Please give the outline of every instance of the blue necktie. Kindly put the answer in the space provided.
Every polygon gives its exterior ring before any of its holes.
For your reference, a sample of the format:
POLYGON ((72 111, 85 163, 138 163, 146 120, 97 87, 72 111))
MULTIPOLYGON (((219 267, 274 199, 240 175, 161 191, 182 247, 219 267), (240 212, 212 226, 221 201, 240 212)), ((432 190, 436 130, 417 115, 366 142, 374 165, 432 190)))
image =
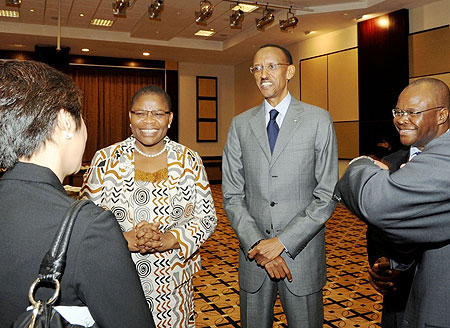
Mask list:
POLYGON ((279 127, 276 121, 276 118, 279 113, 277 110, 273 109, 269 112, 270 116, 270 119, 267 128, 267 130, 269 142, 271 153, 273 153, 273 151, 276 141, 279 131, 279 127))

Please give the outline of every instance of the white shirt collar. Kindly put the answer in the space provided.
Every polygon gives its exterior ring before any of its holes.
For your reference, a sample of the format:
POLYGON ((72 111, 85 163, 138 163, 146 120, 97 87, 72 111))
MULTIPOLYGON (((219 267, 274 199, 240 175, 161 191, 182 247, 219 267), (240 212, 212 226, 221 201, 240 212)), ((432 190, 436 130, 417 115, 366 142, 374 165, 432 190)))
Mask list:
POLYGON ((266 121, 266 125, 267 125, 270 119, 270 113, 269 115, 270 110, 275 109, 279 112, 279 113, 276 119, 278 126, 281 127, 281 125, 286 114, 292 98, 289 92, 288 92, 284 99, 276 106, 275 107, 269 104, 267 100, 264 100, 265 117, 266 121))

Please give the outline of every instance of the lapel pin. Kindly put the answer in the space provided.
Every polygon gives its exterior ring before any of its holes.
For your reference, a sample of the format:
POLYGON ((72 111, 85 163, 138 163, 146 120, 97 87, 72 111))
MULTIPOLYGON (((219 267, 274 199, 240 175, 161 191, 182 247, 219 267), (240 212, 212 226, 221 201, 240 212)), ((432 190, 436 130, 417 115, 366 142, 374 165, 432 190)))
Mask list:
POLYGON ((296 124, 297 120, 296 119, 293 120, 296 124))

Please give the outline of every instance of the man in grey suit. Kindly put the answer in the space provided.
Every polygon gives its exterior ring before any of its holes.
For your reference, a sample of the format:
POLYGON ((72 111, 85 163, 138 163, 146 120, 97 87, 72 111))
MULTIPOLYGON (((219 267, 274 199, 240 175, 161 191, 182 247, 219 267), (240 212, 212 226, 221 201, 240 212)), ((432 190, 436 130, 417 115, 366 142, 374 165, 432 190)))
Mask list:
POLYGON ((277 45, 264 45, 256 53, 250 70, 265 101, 261 104, 235 117, 232 121, 223 155, 223 204, 229 220, 240 242, 239 259, 239 274, 241 321, 242 327, 273 327, 273 308, 278 291, 289 326, 311 328, 323 326, 323 304, 322 289, 326 280, 325 247, 324 241, 325 223, 334 211, 336 204, 331 198, 333 189, 338 177, 337 149, 335 133, 330 115, 325 110, 296 100, 288 93, 288 81, 294 76, 295 70, 289 51, 277 45))
POLYGON ((403 144, 410 144, 423 151, 418 155, 394 172, 389 172, 382 163, 366 158, 360 158, 351 163, 336 187, 334 198, 341 201, 359 217, 382 231, 386 239, 402 248, 419 251, 419 256, 400 264, 401 258, 390 262, 391 269, 402 269, 412 265, 416 266, 411 288, 403 318, 402 327, 450 327, 450 165, 450 144, 449 119, 450 91, 444 82, 434 79, 420 79, 412 83, 400 94, 396 107, 393 111, 397 122, 396 126, 403 144))

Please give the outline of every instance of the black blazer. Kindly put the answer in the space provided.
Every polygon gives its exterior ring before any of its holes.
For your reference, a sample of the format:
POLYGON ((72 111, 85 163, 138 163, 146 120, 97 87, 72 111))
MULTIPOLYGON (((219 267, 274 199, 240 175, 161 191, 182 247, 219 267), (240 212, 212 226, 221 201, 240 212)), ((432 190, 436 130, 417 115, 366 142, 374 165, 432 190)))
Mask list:
MULTIPOLYGON (((113 214, 89 203, 80 212, 75 223, 68 250, 66 270, 61 281, 61 293, 56 305, 87 305, 95 321, 102 327, 154 327, 153 319, 146 303, 138 277, 124 238, 113 214)), ((31 164, 19 162, 0 179, 0 327, 8 327, 29 304, 27 296, 29 287, 38 274, 40 262, 48 249, 59 223, 69 206, 74 200, 68 196, 57 177, 50 169, 31 164)), ((40 288, 35 298, 47 299, 53 290, 40 288)))

